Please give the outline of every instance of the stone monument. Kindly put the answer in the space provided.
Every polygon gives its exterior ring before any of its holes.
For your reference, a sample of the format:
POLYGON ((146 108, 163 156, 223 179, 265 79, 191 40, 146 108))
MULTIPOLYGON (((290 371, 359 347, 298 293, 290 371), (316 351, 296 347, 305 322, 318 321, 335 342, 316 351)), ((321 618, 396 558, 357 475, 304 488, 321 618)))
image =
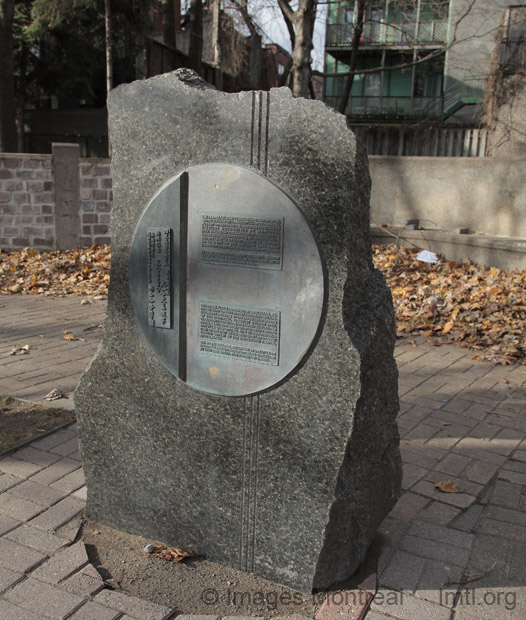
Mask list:
POLYGON ((397 372, 393 356, 395 325, 391 297, 381 274, 373 268, 369 232, 369 177, 366 156, 341 116, 320 102, 292 98, 289 89, 228 94, 210 88, 188 69, 118 87, 108 98, 113 155, 112 270, 104 339, 76 394, 82 454, 88 489, 87 516, 96 521, 161 542, 196 551, 206 557, 308 593, 349 578, 359 565, 380 522, 394 505, 400 493, 401 467, 395 417, 398 411, 397 372))

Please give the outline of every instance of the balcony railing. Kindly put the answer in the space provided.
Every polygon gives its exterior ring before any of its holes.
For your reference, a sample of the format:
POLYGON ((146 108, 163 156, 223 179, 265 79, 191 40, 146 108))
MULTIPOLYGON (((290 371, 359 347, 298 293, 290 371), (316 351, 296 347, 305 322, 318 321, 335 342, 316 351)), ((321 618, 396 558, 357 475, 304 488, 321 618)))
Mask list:
MULTIPOLYGON (((368 119, 412 120, 423 119, 438 120, 447 118, 465 105, 480 103, 483 98, 486 78, 482 76, 471 76, 449 88, 443 95, 428 97, 394 96, 355 96, 350 98, 346 111, 346 115, 355 120, 368 119)), ((341 96, 326 96, 325 101, 334 108, 339 109, 341 96)), ((339 87, 343 88, 344 81, 341 77, 339 87)))
MULTIPOLYGON (((434 20, 417 24, 413 22, 397 23, 365 22, 360 42, 361 46, 369 45, 374 46, 378 45, 399 46, 426 45, 442 45, 447 43, 448 25, 446 20, 434 20)), ((354 24, 327 24, 326 47, 349 47, 352 43, 354 24)))
MULTIPOLYGON (((366 118, 371 119, 416 119, 431 118, 441 116, 443 100, 442 96, 432 97, 395 97, 363 96, 361 97, 352 97, 348 104, 346 112, 347 116, 356 119, 366 118)), ((326 97, 326 102, 333 107, 338 109, 341 97, 326 97)))

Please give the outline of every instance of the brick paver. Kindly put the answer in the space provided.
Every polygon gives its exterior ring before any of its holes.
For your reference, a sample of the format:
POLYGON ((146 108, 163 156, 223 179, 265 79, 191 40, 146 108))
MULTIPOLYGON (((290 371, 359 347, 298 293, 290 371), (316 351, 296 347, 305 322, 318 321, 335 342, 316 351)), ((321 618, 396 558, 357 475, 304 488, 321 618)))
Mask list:
POLYGON ((103 606, 91 601, 89 601, 70 617, 70 620, 116 620, 122 617, 121 613, 103 606))
POLYGON ((94 601, 102 605, 125 613, 135 618, 139 618, 142 620, 164 620, 172 614, 172 610, 167 607, 133 597, 131 597, 119 592, 108 590, 104 590, 95 596, 94 601))
POLYGON ((10 491, 6 491, 0 495, 0 513, 4 514, 20 521, 28 521, 43 511, 43 507, 41 505, 17 496, 10 491))
POLYGON ((31 480, 27 480, 8 490, 8 494, 14 495, 25 499, 44 507, 48 507, 56 503, 60 500, 64 498, 66 494, 54 486, 53 488, 35 483, 31 480))
MULTIPOLYGON (((526 373, 524 366, 500 367, 471 359, 471 351, 450 346, 429 347, 421 337, 412 338, 417 346, 410 346, 406 337, 397 342, 396 356, 400 375, 400 425, 404 495, 379 528, 378 591, 369 605, 323 608, 326 619, 407 620, 417 619, 460 620, 523 618, 526 613, 526 373), (460 493, 443 493, 434 486, 443 477, 458 480, 460 493), (471 601, 472 593, 500 596, 500 604, 486 605, 484 600, 471 601), (458 582, 475 577, 475 582, 461 586, 458 582)), ((77 537, 87 490, 80 461, 76 425, 72 425, 0 459, 0 619, 5 620, 49 620, 66 617, 72 620, 161 620, 174 616, 176 610, 107 589, 97 571, 88 563, 83 545, 77 537)), ((83 328, 103 321, 104 302, 81 307, 79 298, 56 300, 37 298, 2 298, 11 340, 27 337, 30 353, 17 359, 0 355, 0 392, 40 399, 52 387, 64 386, 69 396, 99 344, 101 330, 87 331, 88 342, 63 342, 63 328, 84 335, 83 328), (21 333, 21 320, 29 324, 21 333)), ((219 620, 218 616, 177 616, 183 620, 219 620)), ((73 406, 70 398, 53 404, 73 406)), ((0 352, 11 344, 1 342, 0 352)))
POLYGON ((82 541, 57 552, 52 558, 48 560, 32 572, 32 577, 54 585, 58 584, 88 564, 88 558, 82 541))
POLYGON ((23 573, 30 570, 45 560, 46 556, 37 551, 18 544, 4 537, 0 539, 0 565, 11 570, 23 573))
POLYGON ((6 600, 0 599, 0 617, 3 620, 46 620, 43 616, 33 613, 28 610, 12 604, 6 600))
POLYGON ((16 572, 0 566, 0 594, 24 578, 24 574, 16 572))
POLYGON ((49 532, 44 531, 26 524, 22 524, 5 535, 5 538, 23 545, 30 547, 47 555, 53 555, 59 549, 65 546, 68 542, 67 540, 49 532))
POLYGON ((31 525, 47 531, 54 531, 78 514, 84 508, 84 504, 82 501, 72 497, 65 498, 30 521, 31 525))
POLYGON ((29 578, 7 592, 3 597, 8 601, 34 613, 40 613, 52 620, 63 620, 69 616, 75 610, 80 607, 85 600, 83 597, 63 590, 35 579, 29 578))

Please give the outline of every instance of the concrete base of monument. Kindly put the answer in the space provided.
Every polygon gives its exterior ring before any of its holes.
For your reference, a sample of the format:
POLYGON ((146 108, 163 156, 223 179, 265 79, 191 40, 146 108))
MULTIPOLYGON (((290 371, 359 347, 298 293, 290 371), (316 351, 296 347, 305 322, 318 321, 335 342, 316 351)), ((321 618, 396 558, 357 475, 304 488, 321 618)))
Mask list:
POLYGON ((152 541, 125 533, 91 521, 86 521, 81 532, 91 562, 108 584, 132 596, 177 609, 178 614, 191 615, 252 617, 329 620, 336 615, 341 620, 362 618, 376 590, 376 572, 377 560, 381 547, 381 540, 379 534, 371 545, 364 561, 353 577, 343 583, 334 585, 329 591, 322 591, 308 595, 266 580, 201 558, 189 559, 179 564, 144 554, 144 547, 152 541))

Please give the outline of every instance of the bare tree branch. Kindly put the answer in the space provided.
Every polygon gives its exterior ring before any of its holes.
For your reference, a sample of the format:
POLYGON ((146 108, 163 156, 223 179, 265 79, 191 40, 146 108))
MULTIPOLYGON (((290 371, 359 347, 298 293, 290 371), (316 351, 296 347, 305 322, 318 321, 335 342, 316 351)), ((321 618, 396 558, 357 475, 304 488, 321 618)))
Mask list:
POLYGON ((290 5, 290 2, 287 0, 278 0, 278 4, 281 11, 287 22, 288 19, 291 23, 294 23, 295 18, 295 14, 290 5))
POLYGON ((256 24, 253 18, 248 11, 248 0, 229 0, 239 12, 245 24, 249 30, 252 36, 260 34, 259 29, 256 24))
POLYGON ((357 0, 356 5, 356 10, 357 12, 355 26, 353 33, 352 45, 351 50, 350 71, 348 76, 346 82, 342 98, 340 102, 339 109, 340 113, 345 114, 352 88, 354 79, 359 45, 362 34, 365 17, 366 4, 366 0, 357 0))

